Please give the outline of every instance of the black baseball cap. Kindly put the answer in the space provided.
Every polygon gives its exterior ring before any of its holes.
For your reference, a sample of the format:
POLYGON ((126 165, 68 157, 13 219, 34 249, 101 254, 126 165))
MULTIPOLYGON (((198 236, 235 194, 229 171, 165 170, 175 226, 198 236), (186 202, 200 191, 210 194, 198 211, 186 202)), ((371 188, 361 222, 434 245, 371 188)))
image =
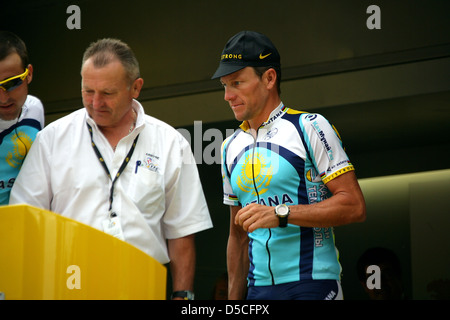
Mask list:
POLYGON ((230 74, 249 66, 254 67, 272 67, 277 70, 281 69, 280 56, 276 48, 268 37, 260 33, 252 31, 241 31, 229 39, 222 52, 220 63, 218 68, 212 78, 213 79, 219 78, 230 74))

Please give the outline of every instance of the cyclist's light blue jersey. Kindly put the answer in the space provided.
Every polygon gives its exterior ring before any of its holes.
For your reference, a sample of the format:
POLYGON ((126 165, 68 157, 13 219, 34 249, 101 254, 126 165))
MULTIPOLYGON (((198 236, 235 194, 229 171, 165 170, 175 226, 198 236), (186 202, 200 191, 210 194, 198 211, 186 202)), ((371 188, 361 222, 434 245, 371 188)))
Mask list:
POLYGON ((11 121, 0 120, 0 205, 8 205, 11 189, 20 170, 23 162, 37 134, 44 126, 44 112, 42 104, 40 100, 34 96, 28 95, 19 118, 11 121))
MULTIPOLYGON (((339 135, 332 125, 321 115, 297 111, 286 107, 280 104, 258 130, 256 140, 250 133, 246 122, 242 123, 239 129, 222 143, 222 170, 224 194, 224 203, 233 206, 245 206, 251 203, 273 206, 283 203, 288 205, 309 204, 321 201, 331 196, 326 183, 346 172, 354 170, 343 148, 339 135)), ((249 234, 249 254, 250 262, 248 278, 248 286, 262 286, 278 284, 308 279, 328 279, 340 280, 341 268, 339 261, 332 228, 311 228, 288 224, 287 228, 258 229, 249 234)))

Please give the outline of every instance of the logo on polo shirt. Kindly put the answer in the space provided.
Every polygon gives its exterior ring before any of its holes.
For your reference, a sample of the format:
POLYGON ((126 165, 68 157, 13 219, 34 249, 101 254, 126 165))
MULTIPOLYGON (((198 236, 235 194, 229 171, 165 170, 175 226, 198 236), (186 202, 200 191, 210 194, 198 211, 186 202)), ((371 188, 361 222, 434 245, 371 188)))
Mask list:
POLYGON ((138 160, 136 163, 136 174, 137 172, 138 167, 142 167, 147 169, 151 171, 158 172, 159 170, 159 157, 155 155, 147 153, 146 154, 143 160, 138 160))

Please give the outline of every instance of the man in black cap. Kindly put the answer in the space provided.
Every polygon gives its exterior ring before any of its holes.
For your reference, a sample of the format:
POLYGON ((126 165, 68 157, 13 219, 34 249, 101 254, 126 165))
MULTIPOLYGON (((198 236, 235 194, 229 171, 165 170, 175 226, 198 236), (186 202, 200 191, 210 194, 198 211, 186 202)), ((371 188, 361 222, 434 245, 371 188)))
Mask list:
POLYGON ((323 116, 295 110, 284 106, 280 97, 280 83, 281 71, 280 56, 274 45, 265 35, 250 31, 243 31, 232 37, 223 50, 219 66, 213 78, 219 78, 225 90, 225 99, 232 109, 237 120, 243 121, 239 130, 225 140, 222 146, 222 170, 224 194, 224 203, 230 206, 231 215, 227 254, 230 299, 243 299, 248 289, 247 299, 342 299, 340 280, 341 269, 334 241, 333 226, 341 225, 365 220, 365 202, 354 172, 354 168, 343 149, 339 135, 323 116))

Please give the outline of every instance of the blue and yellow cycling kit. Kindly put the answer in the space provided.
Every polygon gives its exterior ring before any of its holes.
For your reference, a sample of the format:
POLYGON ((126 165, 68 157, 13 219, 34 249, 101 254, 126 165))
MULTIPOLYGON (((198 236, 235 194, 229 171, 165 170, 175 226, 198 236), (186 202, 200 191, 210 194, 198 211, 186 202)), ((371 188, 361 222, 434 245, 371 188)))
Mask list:
MULTIPOLYGON (((332 195, 325 184, 343 173, 354 170, 345 152, 339 134, 322 115, 297 111, 280 104, 258 130, 256 138, 249 132, 247 122, 242 123, 239 129, 222 143, 222 168, 224 195, 224 203, 233 206, 245 206, 251 203, 273 206, 283 203, 288 205, 309 204, 322 201, 332 195)), ((288 224, 287 228, 274 228, 258 229, 249 234, 249 256, 250 262, 248 278, 248 286, 265 286, 304 280, 339 280, 341 271, 332 228, 311 228, 288 224)))
POLYGON ((18 119, 8 121, 4 120, 0 120, 0 205, 8 205, 11 189, 20 170, 23 162, 37 134, 44 126, 44 110, 41 101, 32 95, 28 95, 26 100, 22 108, 20 116, 18 119))

